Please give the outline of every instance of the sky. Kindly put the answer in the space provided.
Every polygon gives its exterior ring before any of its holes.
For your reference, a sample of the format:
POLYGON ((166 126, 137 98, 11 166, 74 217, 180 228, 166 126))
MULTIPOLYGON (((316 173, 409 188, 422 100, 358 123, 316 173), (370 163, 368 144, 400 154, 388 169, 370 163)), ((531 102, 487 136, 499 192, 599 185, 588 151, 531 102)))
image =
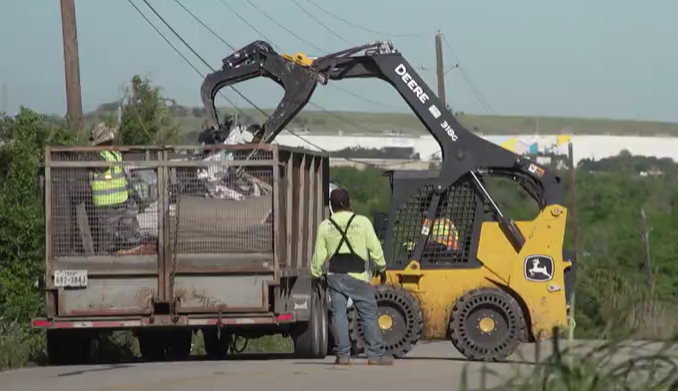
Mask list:
MULTIPOLYGON (((443 52, 447 68, 459 63, 467 77, 455 68, 446 73, 446 98, 453 109, 476 114, 563 116, 667 121, 678 122, 678 52, 674 47, 678 36, 678 0, 580 0, 558 1, 532 0, 416 0, 313 0, 317 5, 356 25, 380 32, 370 32, 345 23, 319 10, 306 0, 178 0, 228 43, 238 48, 264 36, 287 53, 302 52, 312 56, 324 53, 288 33, 256 9, 253 4, 297 35, 330 53, 350 47, 332 32, 354 45, 390 39, 435 91, 435 32, 441 29, 451 46, 443 52), (230 10, 224 2, 256 28, 259 34, 230 10), (310 17, 304 10, 314 15, 322 24, 310 17), (490 105, 479 104, 481 97, 490 105)), ((140 74, 163 88, 163 93, 184 105, 199 105, 201 77, 174 52, 126 0, 75 0, 83 103, 84 111, 94 110, 99 104, 116 100, 133 75, 140 74)), ((62 114, 66 111, 61 19, 59 0, 0 0, 0 108, 14 114, 22 105, 40 112, 62 114)), ((392 87, 380 80, 346 80, 335 86, 319 86, 311 101, 327 110, 370 111, 405 111, 410 110, 392 87)), ((147 0, 212 67, 217 68, 232 51, 180 7, 175 0, 147 0)), ((260 107, 273 108, 282 96, 282 89, 268 79, 244 82, 237 88, 260 107)), ((210 71, 165 27, 142 0, 132 0, 203 74, 210 71)), ((250 106, 229 89, 222 90, 239 108, 250 106)))

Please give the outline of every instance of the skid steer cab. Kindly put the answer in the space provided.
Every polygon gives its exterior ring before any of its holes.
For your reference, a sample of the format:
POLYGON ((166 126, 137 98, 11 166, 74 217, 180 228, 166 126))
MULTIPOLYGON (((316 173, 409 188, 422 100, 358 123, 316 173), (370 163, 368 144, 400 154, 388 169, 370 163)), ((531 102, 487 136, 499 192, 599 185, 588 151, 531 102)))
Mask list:
MULTIPOLYGON (((387 350, 395 356, 404 356, 419 339, 450 339, 460 352, 471 359, 502 360, 509 356, 521 341, 550 337, 555 326, 568 327, 568 301, 574 286, 574 260, 563 247, 567 217, 564 201, 565 185, 557 172, 482 138, 465 128, 445 106, 391 42, 376 41, 312 59, 302 53, 278 54, 268 42, 254 41, 224 58, 222 68, 207 76, 201 88, 201 97, 212 127, 221 128, 214 100, 220 89, 258 77, 268 78, 284 89, 284 94, 274 113, 260 126, 255 138, 257 143, 270 143, 308 103, 317 86, 348 79, 376 79, 384 81, 395 89, 439 145, 442 158, 439 171, 389 171, 392 193, 389 213, 375 222, 381 232, 388 265, 388 283, 375 288, 380 311, 379 323, 383 331, 387 350), (515 182, 537 203, 539 212, 533 220, 516 222, 505 215, 485 186, 486 179, 500 177, 515 182)), ((360 350, 363 330, 355 321, 351 332, 356 350, 360 350)))

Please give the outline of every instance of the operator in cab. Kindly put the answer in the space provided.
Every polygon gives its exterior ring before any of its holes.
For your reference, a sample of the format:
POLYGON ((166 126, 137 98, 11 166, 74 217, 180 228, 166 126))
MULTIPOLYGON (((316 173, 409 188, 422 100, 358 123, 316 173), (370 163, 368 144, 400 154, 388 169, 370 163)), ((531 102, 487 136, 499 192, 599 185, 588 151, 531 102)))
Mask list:
MULTIPOLYGON (((435 218, 431 227, 429 239, 425 248, 424 252, 433 252, 437 253, 454 251, 459 249, 459 237, 458 230, 450 219, 446 218, 435 218)), ((411 252, 414 248, 416 241, 410 240, 402 244, 403 245, 405 252, 411 252)))
POLYGON ((377 323, 378 313, 374 289, 370 283, 371 277, 369 260, 370 256, 383 285, 386 279, 385 269, 386 265, 382 248, 370 220, 364 216, 352 212, 349 193, 346 189, 337 188, 330 193, 330 207, 332 211, 332 217, 323 221, 318 228, 317 238, 311 264, 311 273, 314 278, 320 278, 326 275, 328 290, 331 302, 331 327, 335 345, 333 350, 336 357, 335 365, 350 365, 350 351, 349 326, 347 316, 348 299, 352 300, 365 331, 365 348, 369 365, 393 365, 393 357, 384 354, 382 335, 377 323))

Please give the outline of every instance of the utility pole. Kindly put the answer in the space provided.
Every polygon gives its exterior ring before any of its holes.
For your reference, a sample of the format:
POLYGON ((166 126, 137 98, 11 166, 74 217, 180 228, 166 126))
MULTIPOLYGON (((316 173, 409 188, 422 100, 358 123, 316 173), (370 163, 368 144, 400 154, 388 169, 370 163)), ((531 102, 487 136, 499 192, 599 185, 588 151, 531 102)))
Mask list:
POLYGON ((84 132, 82 120, 82 103, 80 79, 79 59, 76 22, 75 9, 74 0, 60 0, 62 21, 63 44, 67 106, 67 113, 69 126, 77 131, 80 139, 84 139, 84 132))
POLYGON ((444 74, 445 74, 443 58, 442 33, 441 31, 438 31, 435 36, 436 60, 436 67, 438 90, 438 96, 444 108, 447 109, 446 99, 445 94, 445 85, 444 74))

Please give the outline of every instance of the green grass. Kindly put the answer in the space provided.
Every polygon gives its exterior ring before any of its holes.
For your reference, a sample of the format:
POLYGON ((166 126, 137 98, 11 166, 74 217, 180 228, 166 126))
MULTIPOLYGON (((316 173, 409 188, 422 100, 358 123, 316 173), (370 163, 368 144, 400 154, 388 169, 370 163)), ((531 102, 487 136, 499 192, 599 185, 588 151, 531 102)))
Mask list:
MULTIPOLYGON (((291 338, 278 335, 266 336, 259 338, 247 340, 238 337, 235 343, 235 347, 238 351, 236 354, 267 353, 293 353, 294 349, 292 343, 291 338)), ((191 354, 195 356, 202 356, 206 354, 202 333, 197 333, 193 335, 193 346, 191 354)))
MULTIPOLYGON (((678 123, 646 121, 551 117, 459 115, 458 120, 469 129, 487 135, 546 134, 614 135, 641 136, 678 136, 678 123)), ((417 118, 410 112, 394 113, 346 112, 336 111, 317 111, 305 110, 288 127, 302 129, 305 125, 311 134, 335 134, 339 130, 348 133, 380 134, 386 130, 400 131, 405 134, 422 135, 427 133, 417 118)), ((187 133, 199 129, 206 117, 195 117, 192 113, 193 108, 183 108, 175 111, 174 117, 183 132, 187 133)), ((110 112, 93 112, 85 115, 86 123, 91 124, 110 115, 110 112)), ((242 109, 245 115, 258 122, 263 122, 265 116, 253 109, 242 109)), ((233 109, 219 109, 220 113, 235 113, 233 109)), ((268 114, 272 113, 273 109, 264 109, 268 114)))
POLYGON ((44 341, 41 334, 32 330, 19 322, 13 321, 4 321, 0 317, 0 370, 23 367, 33 365, 44 360, 44 341))
MULTIPOLYGON (((553 353, 545 359, 532 366, 526 371, 515 370, 514 375, 504 380, 495 372, 484 365, 479 374, 481 387, 472 389, 479 390, 553 391, 605 391, 620 390, 635 391, 674 390, 678 388, 678 361, 674 340, 661 343, 616 341, 601 343, 597 346, 584 348, 580 345, 563 346, 557 337, 551 341, 553 353), (487 384, 499 384, 490 388, 487 384)), ((460 382, 460 390, 469 390, 471 380, 468 363, 463 370, 460 382)))

